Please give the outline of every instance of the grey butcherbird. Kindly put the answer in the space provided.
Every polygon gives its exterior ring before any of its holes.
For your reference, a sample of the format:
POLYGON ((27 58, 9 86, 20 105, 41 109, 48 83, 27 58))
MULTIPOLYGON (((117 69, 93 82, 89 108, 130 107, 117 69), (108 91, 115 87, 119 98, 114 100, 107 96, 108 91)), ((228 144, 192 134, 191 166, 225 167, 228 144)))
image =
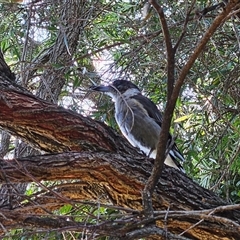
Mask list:
MULTIPOLYGON (((96 91, 103 92, 110 96, 115 103, 115 118, 120 129, 122 133, 133 146, 137 147, 141 150, 148 156, 154 158, 156 157, 156 151, 159 137, 161 129, 162 119, 162 115, 156 106, 151 100, 146 97, 142 95, 140 89, 136 85, 129 81, 121 80, 115 80, 111 85, 105 86, 94 86, 90 88, 96 91)), ((170 149, 168 154, 165 160, 165 164, 178 169, 184 172, 184 171, 180 162, 184 162, 184 158, 180 152, 176 145, 173 141, 172 137, 169 133, 169 144, 170 149)))

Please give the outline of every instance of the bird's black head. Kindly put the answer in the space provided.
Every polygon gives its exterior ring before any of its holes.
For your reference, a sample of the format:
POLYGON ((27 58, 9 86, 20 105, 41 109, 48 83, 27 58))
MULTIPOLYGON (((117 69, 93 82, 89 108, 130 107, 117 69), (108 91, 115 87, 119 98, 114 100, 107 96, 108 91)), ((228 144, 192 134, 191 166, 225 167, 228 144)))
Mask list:
POLYGON ((129 81, 123 80, 115 80, 113 83, 107 86, 95 86, 91 87, 92 90, 106 93, 114 99, 120 94, 123 94, 127 92, 128 89, 130 91, 128 91, 130 95, 133 95, 137 93, 140 93, 140 90, 136 85, 129 81))
POLYGON ((140 90, 136 85, 129 81, 123 80, 117 80, 112 83, 112 87, 115 88, 122 94, 128 90, 131 89, 137 89, 139 92, 140 90))

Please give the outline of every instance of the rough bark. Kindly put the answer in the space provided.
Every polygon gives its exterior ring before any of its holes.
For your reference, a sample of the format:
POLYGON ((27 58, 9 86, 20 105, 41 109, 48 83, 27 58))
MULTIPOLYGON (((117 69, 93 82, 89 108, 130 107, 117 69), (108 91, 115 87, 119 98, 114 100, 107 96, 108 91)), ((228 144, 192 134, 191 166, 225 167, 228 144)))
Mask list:
POLYGON ((126 152, 135 150, 129 145, 123 144, 123 138, 117 136, 108 128, 100 122, 93 121, 92 119, 88 118, 71 111, 45 101, 41 100, 30 94, 18 91, 18 89, 10 90, 8 86, 11 84, 8 80, 1 78, 5 82, 1 86, 0 92, 1 96, 1 119, 0 117, 1 126, 11 132, 11 133, 23 138, 31 144, 38 148, 47 152, 75 151, 88 150, 94 150, 117 151, 117 149, 121 149, 126 152))
MULTIPOLYGON (((7 177, 9 182, 35 182, 39 183, 42 180, 53 180, 78 179, 78 183, 73 183, 71 186, 65 185, 54 186, 54 190, 50 187, 44 196, 28 198, 29 202, 21 205, 14 210, 10 211, 6 209, 2 212, 1 221, 7 229, 9 220, 16 225, 29 222, 37 227, 41 226, 38 222, 30 219, 37 218, 37 214, 44 213, 46 210, 51 211, 67 203, 74 204, 83 201, 89 201, 94 202, 97 198, 100 203, 117 205, 135 210, 142 210, 141 192, 147 179, 151 172, 152 162, 142 156, 101 152, 96 153, 88 152, 77 153, 69 152, 60 154, 37 156, 15 160, 2 161, 2 173, 0 178, 3 183, 7 177), (11 217, 12 212, 15 212, 14 217, 11 217)), ((155 214, 159 226, 164 227, 164 219, 168 214, 167 223, 167 230, 173 233, 180 233, 202 219, 205 219, 202 223, 190 230, 186 235, 192 238, 201 239, 218 239, 222 237, 226 237, 226 239, 238 239, 240 230, 239 223, 240 211, 229 209, 228 210, 208 215, 211 211, 207 212, 195 210, 212 209, 228 204, 210 191, 201 187, 186 176, 174 169, 166 167, 153 195, 153 205, 155 211, 162 211, 155 214), (216 234, 216 238, 212 237, 216 234)), ((138 219, 139 225, 143 219, 138 219)), ((46 227, 50 227, 45 219, 46 223, 46 227)), ((71 227, 76 227, 72 222, 71 227)), ((149 223, 154 219, 148 219, 149 223)), ((27 199, 23 195, 23 200, 27 199)))
POLYGON ((55 43, 47 54, 49 56, 48 65, 43 74, 37 94, 39 96, 43 99, 56 103, 64 85, 66 81, 65 75, 73 65, 73 53, 75 53, 78 46, 79 39, 82 35, 86 19, 88 19, 88 2, 76 0, 72 0, 67 3, 60 1, 59 8, 59 29, 55 43), (78 20, 80 17, 81 21, 78 20))
MULTIPOLYGON (((38 69, 44 67, 45 70, 41 79, 37 94, 43 98, 56 103, 57 100, 61 91, 61 88, 64 84, 66 80, 63 76, 69 71, 69 68, 72 64, 72 57, 70 53, 75 52, 78 45, 78 40, 81 35, 83 29, 82 25, 84 21, 75 21, 80 16, 84 16, 85 6, 82 2, 72 0, 68 5, 63 1, 55 2, 55 11, 56 15, 59 15, 58 27, 59 29, 56 41, 52 46, 44 51, 33 60, 31 54, 34 48, 29 34, 29 30, 31 25, 31 16, 33 15, 34 7, 27 10, 25 9, 29 17, 27 19, 25 25, 28 25, 24 38, 24 46, 22 51, 22 55, 20 63, 20 70, 18 82, 23 86, 29 86, 29 83, 35 75, 38 69), (68 45, 68 50, 67 52, 66 45, 68 45)), ((27 184, 20 184, 13 185, 7 184, 1 186, 0 195, 3 195, 7 197, 1 200, 3 203, 13 207, 19 204, 20 197, 26 190, 27 184), (6 196, 11 195, 11 198, 6 196), (11 194, 5 194, 10 192, 11 194)), ((14 153, 15 157, 20 157, 32 155, 36 155, 35 150, 30 148, 25 142, 21 141, 15 141, 15 148, 14 153)), ((5 70, 6 75, 15 83, 15 76, 11 72, 7 65, 2 61, 2 66, 5 70)), ((8 151, 8 146, 3 142, 2 146, 4 149, 4 144, 8 151)))
MULTIPOLYGON (((127 143, 125 139, 117 135, 109 128, 103 124, 37 98, 26 91, 22 91, 20 87, 13 85, 6 75, 1 74, 0 83, 0 126, 5 129, 28 141, 38 148, 53 154, 9 160, 1 160, 1 172, 0 177, 1 183, 35 182, 45 190, 44 194, 36 196, 23 196, 21 200, 27 200, 14 209, 9 209, 9 206, 2 206, 0 218, 5 229, 28 227, 32 226, 45 229, 54 228, 73 230, 94 229, 98 234, 112 235, 117 236, 121 239, 135 239, 137 233, 143 236, 151 235, 161 239, 160 232, 167 230, 171 239, 178 234, 188 229, 184 236, 188 239, 240 239, 240 229, 239 225, 240 213, 238 205, 227 208, 227 203, 210 191, 203 188, 186 176, 172 168, 165 168, 153 194, 153 205, 155 212, 151 218, 145 218, 142 212, 142 198, 141 194, 152 169, 153 162, 140 154, 127 143), (99 224, 93 225, 71 221, 64 217, 60 219, 50 215, 44 217, 41 213, 47 213, 67 203, 82 203, 82 201, 96 201, 100 204, 112 204, 130 212, 131 215, 122 216, 118 221, 114 222, 103 221, 99 224), (43 185, 40 181, 45 180, 51 181, 65 179, 78 181, 70 185, 61 185, 50 188, 43 185), (153 223, 157 222, 157 229, 153 223)), ((178 239, 185 239, 179 236, 178 239)))

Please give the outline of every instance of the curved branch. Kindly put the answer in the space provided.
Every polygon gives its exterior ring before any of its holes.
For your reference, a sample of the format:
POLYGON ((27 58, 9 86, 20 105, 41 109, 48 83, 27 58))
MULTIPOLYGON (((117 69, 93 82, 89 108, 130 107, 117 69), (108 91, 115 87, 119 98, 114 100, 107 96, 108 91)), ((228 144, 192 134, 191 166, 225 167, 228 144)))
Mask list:
POLYGON ((0 112, 1 116, 0 121, 0 126, 14 134, 24 139, 36 147, 47 152, 75 151, 88 150, 95 150, 116 151, 121 150, 125 152, 136 152, 136 150, 121 137, 115 134, 110 128, 105 126, 104 124, 78 114, 72 111, 63 108, 40 99, 30 94, 20 92, 19 89, 16 90, 7 79, 0 78, 0 112))

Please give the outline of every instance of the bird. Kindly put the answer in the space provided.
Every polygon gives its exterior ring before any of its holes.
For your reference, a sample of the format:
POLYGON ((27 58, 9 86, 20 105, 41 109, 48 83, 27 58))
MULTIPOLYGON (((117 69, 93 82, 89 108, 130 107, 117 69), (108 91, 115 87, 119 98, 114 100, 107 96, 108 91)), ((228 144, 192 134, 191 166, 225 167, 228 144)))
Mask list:
MULTIPOLYGON (((115 105, 115 119, 123 135, 133 146, 138 148, 150 158, 156 158, 157 146, 159 139, 163 117, 155 104, 148 98, 142 94, 140 88, 130 81, 124 80, 115 80, 113 83, 106 86, 102 85, 98 86, 92 86, 91 90, 104 93, 111 97, 115 105)), ((169 148, 164 164, 177 169, 185 173, 182 164, 185 160, 173 139, 173 138, 169 132, 168 142, 169 148)))

